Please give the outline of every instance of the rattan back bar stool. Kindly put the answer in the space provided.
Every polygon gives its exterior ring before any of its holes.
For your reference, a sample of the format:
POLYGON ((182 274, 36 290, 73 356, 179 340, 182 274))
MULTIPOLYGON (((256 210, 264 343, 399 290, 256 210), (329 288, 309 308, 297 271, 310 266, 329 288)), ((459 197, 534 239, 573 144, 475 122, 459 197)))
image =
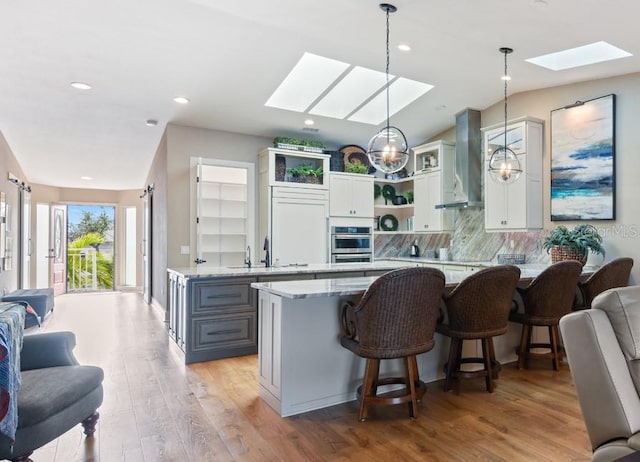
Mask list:
POLYGON ((579 276, 583 270, 580 262, 573 260, 557 262, 540 273, 526 288, 518 288, 523 303, 524 311, 512 312, 509 316, 510 321, 523 324, 520 345, 517 350, 518 358, 518 369, 524 368, 526 359, 552 359, 553 369, 558 371, 562 354, 559 344, 558 326, 560 318, 571 311, 579 276), (532 342, 533 326, 548 326, 549 342, 532 342), (535 352, 530 349, 545 349, 549 352, 535 352))
POLYGON ((444 391, 451 391, 453 379, 471 378, 481 376, 485 378, 487 392, 493 392, 495 379, 500 366, 496 359, 493 344, 493 337, 504 334, 507 330, 509 313, 511 309, 514 295, 520 275, 520 270, 517 266, 503 265, 481 270, 467 277, 456 286, 450 294, 444 297, 448 321, 438 325, 435 331, 450 338, 449 360, 445 366, 445 374, 444 391), (462 357, 463 340, 481 340, 482 348, 482 357, 462 357), (461 365, 471 363, 483 364, 482 370, 469 371, 463 370, 461 365))
POLYGON ((608 289, 627 286, 629 281, 630 274, 634 263, 633 259, 629 257, 622 257, 613 260, 600 268, 594 273, 584 282, 578 282, 580 300, 574 305, 573 310, 586 309, 590 309, 593 299, 598 295, 608 289))
POLYGON ((426 387, 419 377, 416 355, 430 351, 434 345, 434 334, 444 289, 445 275, 437 269, 413 267, 395 270, 384 274, 374 281, 357 305, 345 304, 342 311, 342 324, 343 334, 340 341, 342 345, 357 355, 366 359, 366 368, 362 386, 357 389, 360 402, 359 421, 367 420, 369 405, 408 403, 411 419, 418 416, 418 401, 425 393, 426 387), (379 378, 380 360, 402 358, 404 377, 379 378), (378 386, 404 384, 404 389, 378 395, 378 386))

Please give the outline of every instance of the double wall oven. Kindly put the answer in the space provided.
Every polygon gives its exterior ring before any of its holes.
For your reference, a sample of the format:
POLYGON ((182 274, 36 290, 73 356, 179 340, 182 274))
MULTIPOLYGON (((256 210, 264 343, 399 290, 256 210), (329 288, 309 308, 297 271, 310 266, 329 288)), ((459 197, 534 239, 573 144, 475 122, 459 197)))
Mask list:
POLYGON ((373 262, 373 236, 372 227, 362 226, 331 226, 331 263, 361 262, 373 262))

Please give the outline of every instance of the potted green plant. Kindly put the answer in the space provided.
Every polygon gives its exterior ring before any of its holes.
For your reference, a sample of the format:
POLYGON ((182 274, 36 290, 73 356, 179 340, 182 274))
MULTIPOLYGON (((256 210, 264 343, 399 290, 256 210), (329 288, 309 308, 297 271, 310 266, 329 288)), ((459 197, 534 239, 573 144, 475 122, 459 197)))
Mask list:
POLYGON ((412 204, 414 200, 414 192, 412 191, 408 191, 404 193, 404 196, 407 200, 408 204, 412 204))
POLYGON ((594 226, 589 224, 577 225, 572 231, 562 225, 555 228, 543 241, 543 246, 547 252, 551 254, 552 263, 564 260, 578 260, 584 265, 587 260, 589 250, 604 257, 605 251, 602 245, 602 237, 594 226))
POLYGON ((352 162, 354 161, 345 163, 344 171, 348 173, 365 174, 369 173, 368 172, 368 167, 360 162, 352 162))
POLYGON ((302 164, 288 169, 287 168, 287 173, 291 175, 291 179, 293 182, 308 183, 321 183, 323 179, 323 168, 321 167, 316 168, 311 164, 302 164))

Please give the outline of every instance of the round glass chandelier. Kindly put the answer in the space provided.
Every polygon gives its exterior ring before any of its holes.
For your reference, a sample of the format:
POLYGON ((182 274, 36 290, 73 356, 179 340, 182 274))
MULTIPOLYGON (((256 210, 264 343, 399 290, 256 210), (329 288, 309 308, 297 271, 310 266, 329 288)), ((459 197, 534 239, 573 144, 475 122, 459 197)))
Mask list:
POLYGON ((389 14, 398 10, 394 5, 383 3, 378 6, 386 13, 386 126, 379 131, 368 143, 367 155, 372 165, 379 171, 385 173, 393 173, 399 171, 407 164, 409 157, 407 142, 403 132, 399 129, 390 125, 389 119, 389 14))
POLYGON ((508 147, 507 138, 507 83, 509 79, 507 64, 507 55, 513 52, 512 48, 503 47, 498 50, 504 54, 504 124, 504 144, 496 149, 492 154, 489 163, 489 173, 492 179, 497 182, 503 184, 509 184, 515 182, 519 177, 522 172, 520 163, 515 153, 508 147))

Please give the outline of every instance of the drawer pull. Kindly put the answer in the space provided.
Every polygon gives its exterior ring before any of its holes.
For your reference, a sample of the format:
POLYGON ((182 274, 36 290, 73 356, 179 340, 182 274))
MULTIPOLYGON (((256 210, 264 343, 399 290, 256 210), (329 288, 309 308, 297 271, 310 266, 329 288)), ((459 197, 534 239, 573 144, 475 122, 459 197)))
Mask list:
POLYGON ((234 293, 236 294, 223 294, 209 295, 205 298, 210 299, 224 299, 235 298, 239 298, 243 295, 239 293, 234 293))
POLYGON ((232 334, 241 332, 241 329, 226 329, 228 330, 223 330, 208 332, 207 335, 219 335, 232 334))

